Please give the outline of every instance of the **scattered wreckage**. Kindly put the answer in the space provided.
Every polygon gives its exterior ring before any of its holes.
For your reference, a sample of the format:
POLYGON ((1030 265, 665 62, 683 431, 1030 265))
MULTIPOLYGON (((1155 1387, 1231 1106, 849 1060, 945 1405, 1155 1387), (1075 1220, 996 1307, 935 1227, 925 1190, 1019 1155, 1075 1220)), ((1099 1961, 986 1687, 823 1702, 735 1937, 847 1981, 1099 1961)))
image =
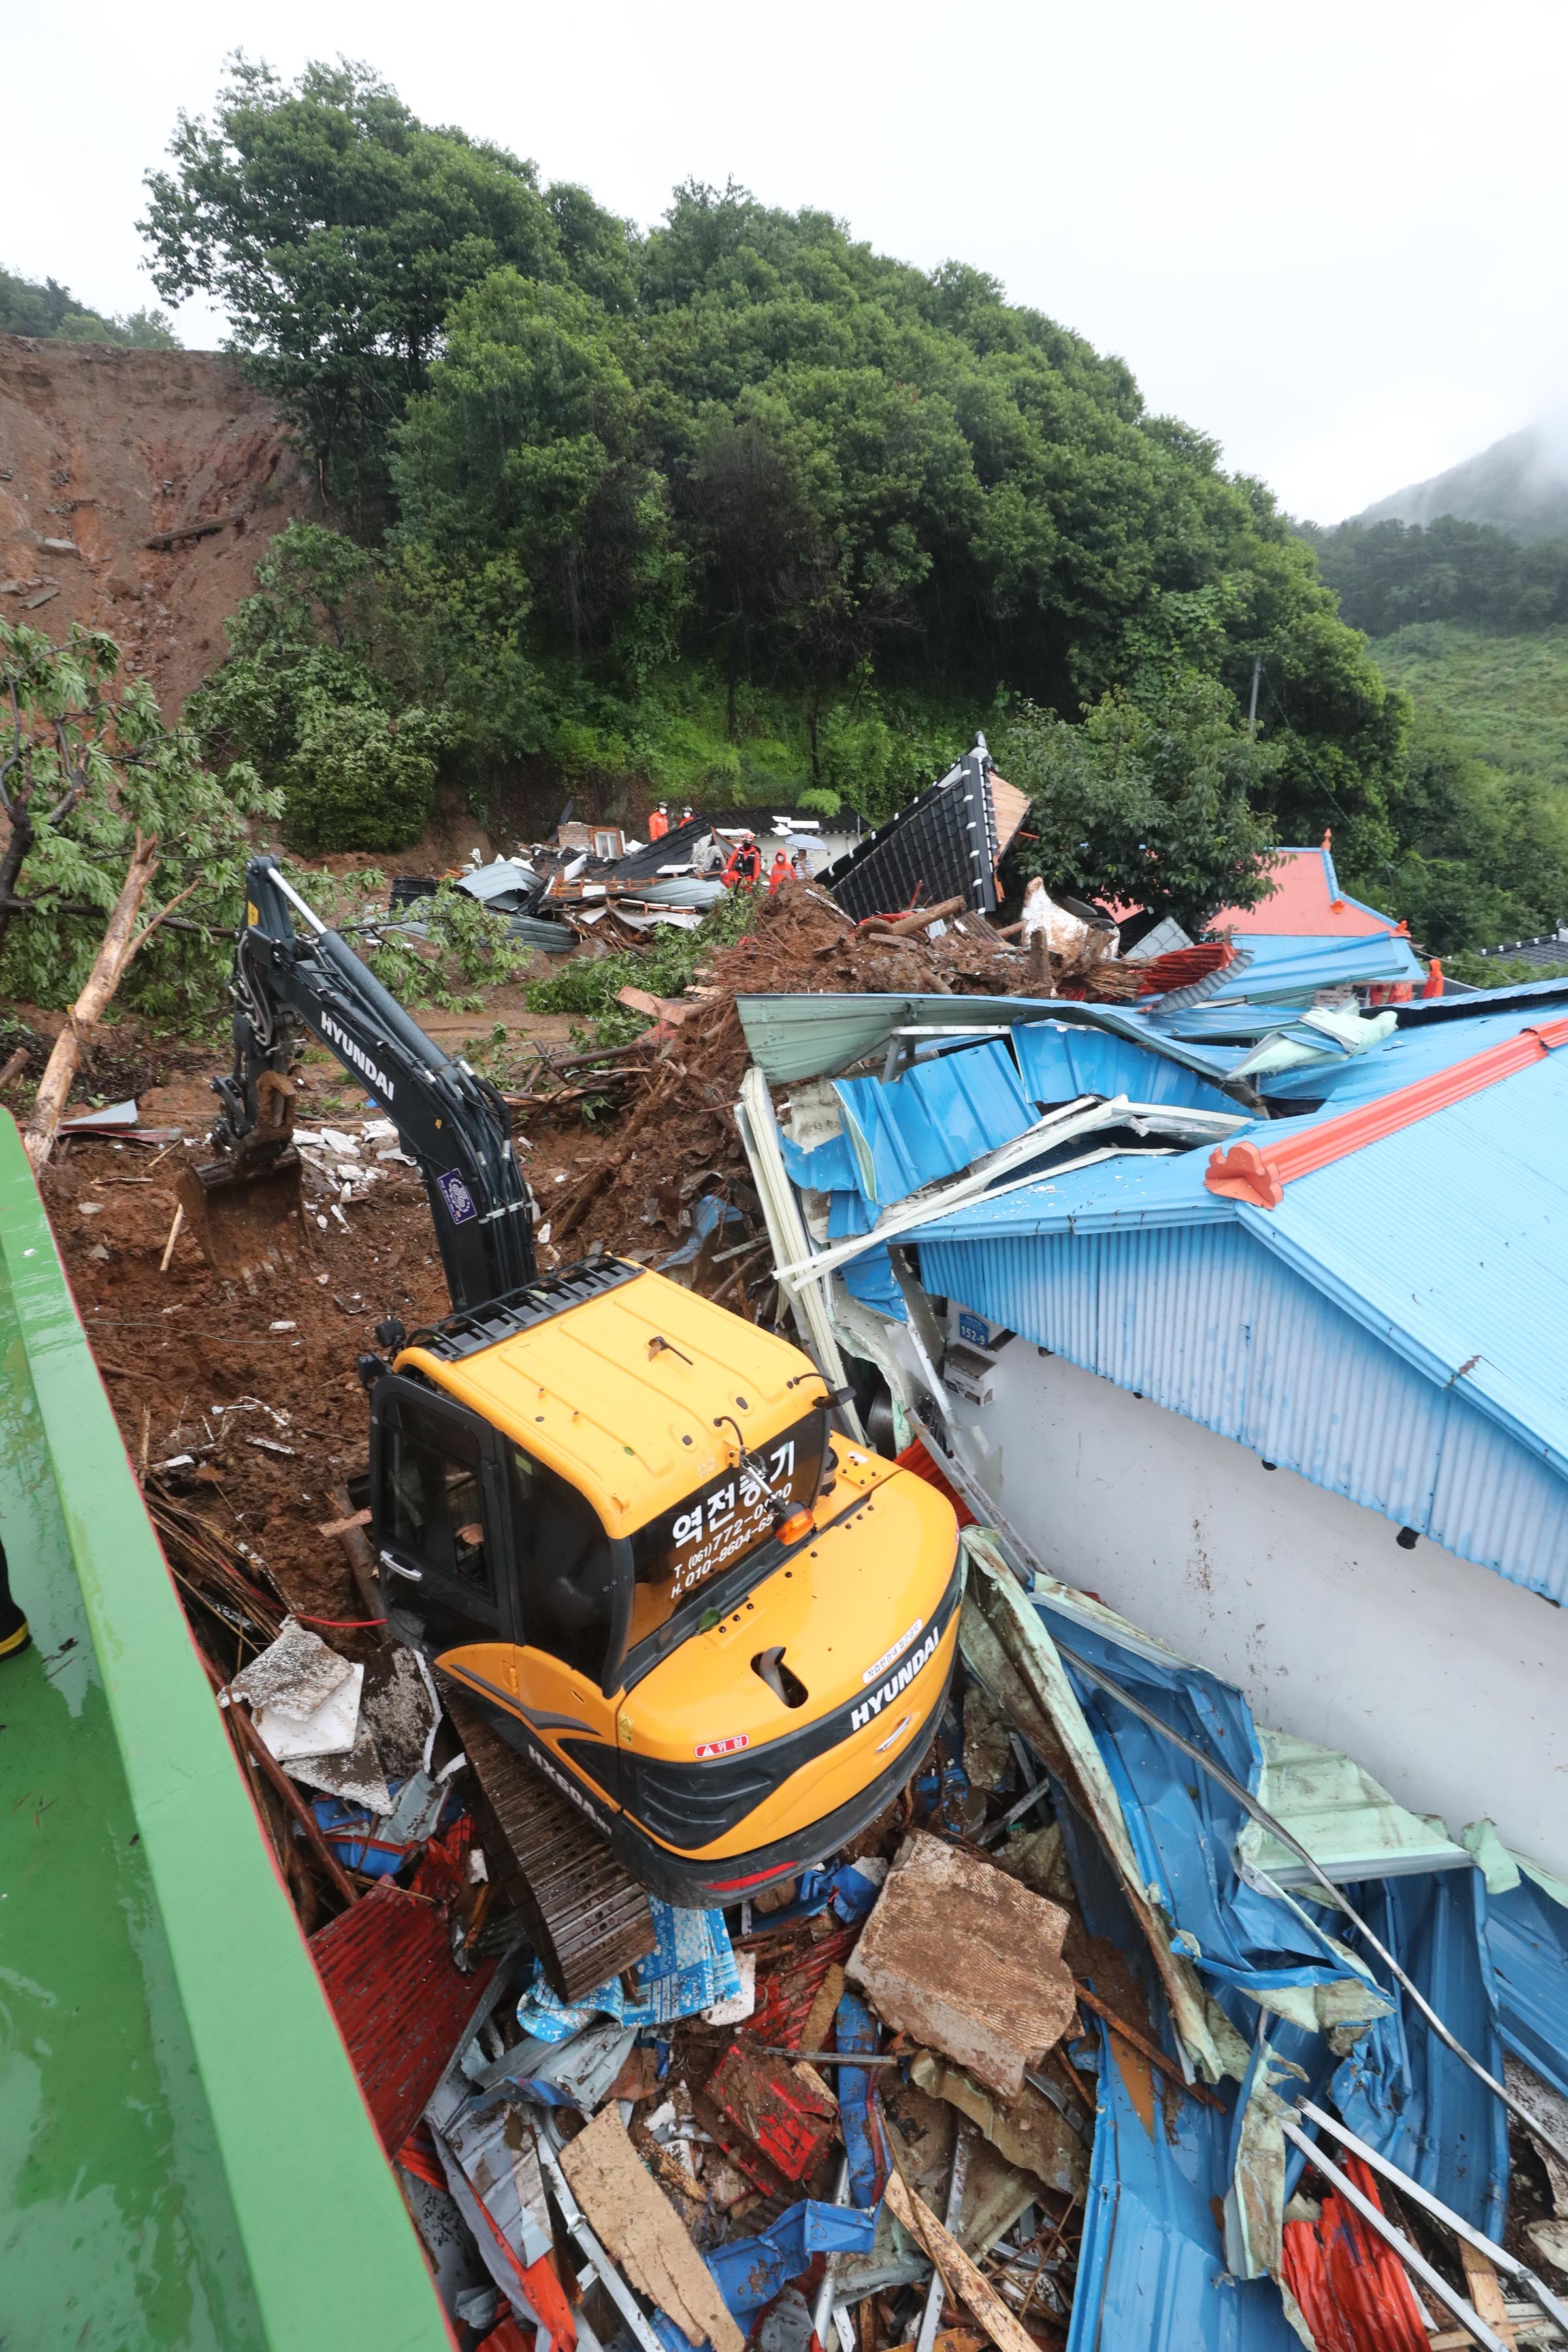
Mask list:
MULTIPOLYGON (((539 1917, 537 1889, 576 1841, 459 1687, 381 1622, 330 1644, 247 1558, 151 1496, 183 1583, 202 1581, 205 1719, 153 1727, 140 1683, 166 1599, 109 1556, 114 1501, 151 1536, 122 1456, 67 1521, 96 1668, 129 1748, 124 1766, 204 2083, 237 2085, 232 2017, 203 2014, 195 1950, 214 1951, 144 1762, 149 1742, 195 1787, 226 1730, 294 1898, 342 2042, 315 2091, 335 2133, 355 2216, 353 2290, 398 2323, 275 2294, 252 2333, 277 2343, 386 2342, 711 2352, 980 2352, 1205 2346, 1233 2352, 1568 2344, 1568 1895, 1542 1776, 1556 1769, 1558 1454, 1549 1373, 1530 1360, 1521 1301, 1553 1295, 1549 1236, 1559 1021, 1552 988, 1371 1008, 1364 972, 1258 1002, 1230 956, 1163 963, 1161 987, 1087 992, 1104 945, 1047 937, 1044 987, 1031 993, 1032 946, 969 938, 974 903, 903 935, 817 893, 823 938, 786 908, 772 928, 826 988, 725 988, 653 1046, 643 1082, 655 1133, 705 1037, 731 1158, 703 1127, 668 1211, 670 1275, 717 1287, 734 1249, 757 1319, 791 1320, 849 1429, 944 1497, 962 1528, 958 1659, 928 1754, 890 1803, 805 1869, 715 1890, 710 1908, 621 1905, 611 1967, 591 1891, 582 1941, 539 1917), (434 2286, 421 2303, 338 2098, 344 2048, 434 2286), (1202 1487, 1201 1573, 1181 1522, 1202 1487), (1083 996, 1048 994, 1068 953, 1083 996)), ((36 1202, 0 1239, 58 1481, 70 1485, 60 1366, 84 1348, 36 1202)), ((896 1738, 942 1665, 925 1609, 856 1665, 861 1732, 896 1738)), ((278 2252, 243 2143, 287 2144, 269 2084, 241 2130, 213 2124, 247 2219, 253 2282, 278 2252)), ((372 1198, 395 1138, 319 1127, 303 1156, 317 1192, 372 1198)), ((220 1865, 279 1980, 292 1979, 253 1841, 220 1865)), ((394 1619, 351 1493, 321 1538, 358 1555, 367 1621, 394 1619)), ((49 1919, 30 1887, 12 1965, 47 1979, 49 1919)), ((732 1773, 769 1743, 713 1725, 708 1761, 732 1773)), ((286 2183, 279 2213, 314 2251, 321 2237, 286 2183)), ((729 974, 758 973, 767 937, 725 952, 729 974)), ((182 1702, 195 1662, 169 1647, 165 1685, 182 1702)), ((584 1239, 603 1184, 560 1212, 584 1239)), ((951 796, 933 820, 967 854, 951 796)), ((948 787, 986 805, 986 770, 948 787)), ((1167 936, 1143 963, 1192 952, 1167 936)))

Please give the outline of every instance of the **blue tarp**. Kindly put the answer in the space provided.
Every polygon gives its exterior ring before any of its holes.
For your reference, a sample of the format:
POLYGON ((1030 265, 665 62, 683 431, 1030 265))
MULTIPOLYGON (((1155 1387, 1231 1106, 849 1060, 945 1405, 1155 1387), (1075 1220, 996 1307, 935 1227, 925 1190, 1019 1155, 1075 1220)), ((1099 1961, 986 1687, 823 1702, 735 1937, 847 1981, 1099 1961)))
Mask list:
POLYGON ((542 1976, 518 2006, 518 2021, 527 2033, 542 2042, 559 2043, 604 2015, 634 2026, 669 2022, 734 1997, 741 1990, 740 1979, 722 1911, 678 1909, 651 1895, 648 1901, 657 1940, 655 1952, 638 1965, 639 2000, 628 1999, 618 1976, 593 1990, 575 2005, 563 2001, 542 1976))

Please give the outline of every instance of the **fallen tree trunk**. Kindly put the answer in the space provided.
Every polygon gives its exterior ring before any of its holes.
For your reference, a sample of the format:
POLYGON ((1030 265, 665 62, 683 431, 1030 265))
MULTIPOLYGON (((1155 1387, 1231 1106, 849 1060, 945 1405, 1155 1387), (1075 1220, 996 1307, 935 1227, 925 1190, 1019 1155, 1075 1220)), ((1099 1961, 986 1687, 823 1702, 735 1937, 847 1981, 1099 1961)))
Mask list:
POLYGON ((932 906, 893 919, 870 918, 859 926, 861 937, 872 938, 879 936, 893 938, 912 936, 940 920, 944 920, 965 910, 966 902, 963 897, 953 897, 932 906))
POLYGON ((106 1009, 137 951, 189 890, 182 893, 139 931, 136 925, 147 893, 159 865, 158 837, 145 841, 138 831, 126 875, 86 984, 75 1002, 49 1055, 23 1141, 35 1174, 48 1162, 86 1040, 106 1009))

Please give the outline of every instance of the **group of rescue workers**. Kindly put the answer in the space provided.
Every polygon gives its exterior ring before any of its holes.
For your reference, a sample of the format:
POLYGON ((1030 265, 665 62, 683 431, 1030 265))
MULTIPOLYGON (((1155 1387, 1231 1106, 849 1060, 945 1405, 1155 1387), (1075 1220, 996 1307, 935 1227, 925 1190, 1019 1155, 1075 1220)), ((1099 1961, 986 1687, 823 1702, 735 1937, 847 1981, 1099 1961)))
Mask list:
MULTIPOLYGON (((755 890, 763 881, 763 850, 753 836, 748 834, 733 843, 725 857, 718 834, 708 835, 692 855, 693 871, 706 875, 718 868, 718 877, 727 888, 750 892, 755 890)), ((797 845, 793 854, 781 845, 767 874, 767 892, 772 897, 788 879, 809 880, 811 870, 805 845, 797 845)), ((661 803, 647 817, 649 841, 665 838, 672 829, 668 804, 661 803)), ((684 825, 692 816, 691 808, 684 807, 679 823, 684 825)))

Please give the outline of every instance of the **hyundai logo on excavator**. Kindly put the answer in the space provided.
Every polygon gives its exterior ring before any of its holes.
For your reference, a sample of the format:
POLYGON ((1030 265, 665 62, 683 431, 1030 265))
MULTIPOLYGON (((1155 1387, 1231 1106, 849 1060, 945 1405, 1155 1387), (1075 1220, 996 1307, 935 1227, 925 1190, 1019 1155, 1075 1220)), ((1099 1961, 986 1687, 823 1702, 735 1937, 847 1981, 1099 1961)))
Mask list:
POLYGON ((329 1014, 322 1013, 318 1015, 318 1024, 322 1034, 337 1052, 374 1084, 386 1103, 390 1105, 395 1095, 395 1083, 372 1058, 337 1021, 329 1014))

